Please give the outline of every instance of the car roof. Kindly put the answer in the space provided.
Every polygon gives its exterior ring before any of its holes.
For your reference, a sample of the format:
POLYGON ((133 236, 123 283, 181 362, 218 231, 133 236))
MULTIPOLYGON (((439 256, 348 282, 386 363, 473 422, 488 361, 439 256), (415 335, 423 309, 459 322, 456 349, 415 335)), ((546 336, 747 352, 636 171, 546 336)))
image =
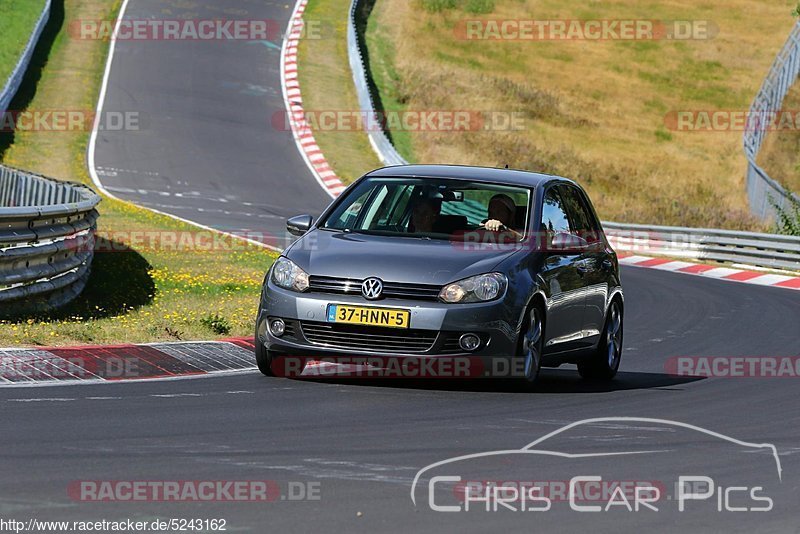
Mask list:
POLYGON ((552 181, 574 182, 563 177, 520 170, 486 167, 453 165, 401 165, 385 167, 367 173, 366 177, 411 177, 481 181, 534 188, 541 184, 552 181))

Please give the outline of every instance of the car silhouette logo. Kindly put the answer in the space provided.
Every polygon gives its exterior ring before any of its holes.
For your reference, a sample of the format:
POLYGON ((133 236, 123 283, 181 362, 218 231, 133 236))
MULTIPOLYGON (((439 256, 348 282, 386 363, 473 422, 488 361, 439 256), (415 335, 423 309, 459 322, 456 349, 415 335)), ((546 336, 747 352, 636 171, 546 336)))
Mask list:
POLYGON ((730 443, 746 448, 765 451, 774 459, 778 481, 782 483, 782 474, 783 470, 777 447, 771 443, 754 443, 741 440, 707 429, 690 424, 672 420, 653 418, 620 416, 622 417, 602 417, 586 419, 567 424, 539 438, 520 449, 494 450, 453 457, 427 465, 418 471, 413 480, 410 492, 412 502, 416 507, 417 503, 416 489, 423 479, 423 475, 436 468, 462 461, 490 457, 501 457, 505 455, 527 455, 569 458, 609 458, 615 456, 646 455, 662 454, 671 452, 669 448, 650 450, 610 451, 606 450, 594 453, 570 453, 562 451, 545 449, 542 444, 547 441, 574 428, 584 425, 603 424, 639 424, 643 423, 663 425, 667 427, 688 429, 730 443))
POLYGON ((383 288, 383 284, 381 280, 375 277, 366 279, 362 283, 361 292, 364 297, 369 300, 374 300, 380 298, 382 294, 383 288))

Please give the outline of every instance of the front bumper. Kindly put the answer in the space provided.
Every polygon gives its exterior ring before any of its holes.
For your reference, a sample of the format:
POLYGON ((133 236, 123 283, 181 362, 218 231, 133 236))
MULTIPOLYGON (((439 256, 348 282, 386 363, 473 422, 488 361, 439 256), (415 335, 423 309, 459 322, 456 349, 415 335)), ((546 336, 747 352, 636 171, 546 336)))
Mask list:
POLYGON ((514 312, 514 308, 502 299, 486 303, 450 304, 434 301, 395 299, 368 301, 360 296, 319 293, 300 293, 289 291, 268 283, 263 292, 257 320, 257 339, 267 350, 282 354, 322 358, 375 356, 379 357, 438 358, 467 357, 481 359, 488 363, 498 358, 508 359, 515 353, 519 318, 514 312), (383 307, 409 310, 411 315, 409 329, 389 332, 385 329, 370 327, 350 327, 326 322, 328 304, 345 304, 361 306, 383 307), (476 351, 466 352, 458 346, 458 340, 463 333, 476 333, 481 339, 481 345, 476 351), (287 324, 287 332, 280 337, 273 336, 265 325, 269 318, 282 318, 287 324), (412 348, 406 347, 389 336, 414 336, 427 342, 415 340, 412 348), (351 331, 357 339, 371 341, 354 346, 346 340, 351 331), (335 328, 337 333, 319 335, 320 330, 335 328), (387 337, 380 336, 374 334, 386 333, 387 337))

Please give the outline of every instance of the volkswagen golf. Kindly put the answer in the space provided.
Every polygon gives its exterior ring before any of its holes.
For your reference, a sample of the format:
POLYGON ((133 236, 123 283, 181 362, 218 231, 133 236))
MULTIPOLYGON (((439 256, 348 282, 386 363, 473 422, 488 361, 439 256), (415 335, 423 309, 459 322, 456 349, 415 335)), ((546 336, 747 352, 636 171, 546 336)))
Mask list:
POLYGON ((534 385, 541 368, 575 363, 582 378, 607 381, 616 375, 622 354, 624 302, 617 258, 609 244, 589 198, 581 186, 565 178, 516 170, 444 165, 390 166, 370 172, 353 183, 314 221, 309 214, 289 218, 286 230, 299 238, 274 262, 265 277, 255 328, 256 361, 262 373, 273 376, 282 359, 300 357, 323 359, 341 356, 412 358, 419 360, 463 358, 481 363, 486 375, 511 377, 524 386, 534 385))

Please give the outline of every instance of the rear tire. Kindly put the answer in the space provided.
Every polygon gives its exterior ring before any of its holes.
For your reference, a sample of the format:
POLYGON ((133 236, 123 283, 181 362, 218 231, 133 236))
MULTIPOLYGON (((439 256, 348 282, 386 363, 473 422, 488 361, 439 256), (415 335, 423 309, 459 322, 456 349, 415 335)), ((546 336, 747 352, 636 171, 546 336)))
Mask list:
POLYGON ((622 308, 618 300, 612 300, 608 310, 604 330, 596 351, 583 362, 578 363, 578 371, 582 378, 595 381, 608 381, 614 378, 617 373, 620 363, 622 353, 623 333, 623 315, 622 308))
POLYGON ((516 380, 519 385, 526 390, 530 390, 534 389, 540 372, 544 345, 544 318, 543 313, 538 306, 532 306, 526 315, 525 322, 519 338, 518 357, 522 359, 522 376, 516 380))

